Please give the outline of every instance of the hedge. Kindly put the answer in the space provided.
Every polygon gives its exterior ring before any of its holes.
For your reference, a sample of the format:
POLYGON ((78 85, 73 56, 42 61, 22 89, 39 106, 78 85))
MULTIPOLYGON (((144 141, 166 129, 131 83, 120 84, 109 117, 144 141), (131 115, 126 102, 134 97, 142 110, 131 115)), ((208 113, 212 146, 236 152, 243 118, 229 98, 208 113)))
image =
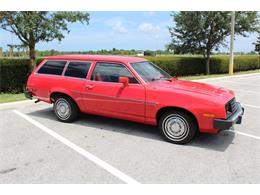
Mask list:
MULTIPOLYGON (((23 89, 26 83, 27 77, 30 72, 29 59, 11 58, 2 58, 0 61, 0 92, 7 92, 16 93, 23 92, 23 89)), ((153 62, 169 73, 173 76, 178 76, 197 75, 206 73, 204 60, 202 57, 184 56, 145 56, 146 59, 153 62)), ((249 70, 260 69, 259 56, 235 56, 234 61, 234 71, 244 71, 249 70)), ((210 73, 214 74, 228 73, 228 68, 229 60, 228 56, 213 56, 210 61, 210 73)), ((42 58, 37 59, 37 65, 42 61, 42 58)))
MULTIPOLYGON (((151 61, 156 64, 169 73, 173 76, 181 76, 196 75, 205 74, 206 70, 205 62, 202 57, 180 56, 158 56, 154 57, 150 56, 145 56, 146 59, 151 61)), ((234 72, 250 70, 260 69, 259 56, 235 56, 234 61, 234 72)), ((229 56, 215 56, 210 59, 210 74, 217 74, 228 73, 229 60, 229 56)))
MULTIPOLYGON (((23 92, 27 79, 27 78, 31 71, 30 63, 30 59, 16 58, 4 58, 0 59, 0 93, 5 92, 16 93, 23 92)), ((42 59, 37 59, 37 64, 39 64, 42 59)))

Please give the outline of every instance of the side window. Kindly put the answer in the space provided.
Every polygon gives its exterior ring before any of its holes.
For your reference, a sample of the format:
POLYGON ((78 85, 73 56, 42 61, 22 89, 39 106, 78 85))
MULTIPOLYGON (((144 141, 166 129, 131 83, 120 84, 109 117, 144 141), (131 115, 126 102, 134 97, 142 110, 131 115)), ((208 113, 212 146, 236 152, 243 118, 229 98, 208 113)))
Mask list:
POLYGON ((129 79, 129 83, 136 84, 138 84, 138 82, 132 74, 133 73, 130 73, 128 69, 122 65, 118 64, 108 63, 97 63, 95 68, 90 79, 95 81, 112 82, 117 82, 119 81, 119 77, 128 77, 129 79))
POLYGON ((66 62, 67 61, 47 61, 38 71, 38 73, 43 74, 60 75, 61 75, 65 66, 66 62))
POLYGON ((65 76, 80 78, 86 78, 88 72, 91 64, 90 62, 70 62, 65 72, 65 76))

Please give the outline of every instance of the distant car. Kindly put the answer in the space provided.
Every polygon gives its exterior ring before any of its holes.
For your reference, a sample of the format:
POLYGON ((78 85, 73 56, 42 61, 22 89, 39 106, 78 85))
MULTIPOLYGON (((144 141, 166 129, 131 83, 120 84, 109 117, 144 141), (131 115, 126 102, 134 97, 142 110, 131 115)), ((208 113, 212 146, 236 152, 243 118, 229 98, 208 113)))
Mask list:
POLYGON ((54 111, 59 121, 70 122, 76 119, 79 112, 88 113, 127 120, 152 125, 157 125, 163 137, 168 141, 173 143, 182 144, 188 143, 194 136, 196 132, 216 133, 222 130, 228 129, 235 123, 240 124, 244 110, 241 106, 235 99, 234 93, 230 90, 202 83, 180 80, 172 77, 167 73, 152 63, 146 60, 141 58, 114 56, 90 55, 67 55, 65 56, 57 56, 47 57, 32 73, 28 79, 26 97, 30 98, 34 97, 41 101, 54 104, 54 111))

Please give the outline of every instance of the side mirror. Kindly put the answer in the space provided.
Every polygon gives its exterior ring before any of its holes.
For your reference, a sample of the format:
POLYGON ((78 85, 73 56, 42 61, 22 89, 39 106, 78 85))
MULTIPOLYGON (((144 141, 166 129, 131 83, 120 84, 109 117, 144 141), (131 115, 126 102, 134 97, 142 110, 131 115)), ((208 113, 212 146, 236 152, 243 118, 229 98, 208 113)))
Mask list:
POLYGON ((126 87, 129 83, 129 78, 127 77, 119 77, 119 82, 124 84, 126 87))

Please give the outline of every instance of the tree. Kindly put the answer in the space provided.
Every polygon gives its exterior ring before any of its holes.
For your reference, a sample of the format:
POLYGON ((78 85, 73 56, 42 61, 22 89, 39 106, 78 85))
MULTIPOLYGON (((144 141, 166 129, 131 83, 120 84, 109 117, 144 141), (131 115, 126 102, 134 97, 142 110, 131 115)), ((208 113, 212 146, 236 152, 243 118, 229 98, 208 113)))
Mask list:
POLYGON ((260 32, 258 36, 258 37, 255 43, 254 42, 255 48, 255 52, 259 53, 257 54, 260 55, 260 32))
MULTIPOLYGON (((226 37, 230 35, 230 25, 231 17, 230 12, 181 12, 170 14, 172 15, 175 26, 169 28, 170 33, 172 40, 170 44, 167 47, 172 50, 176 53, 183 53, 202 54, 205 60, 206 68, 206 73, 209 74, 210 72, 210 56, 213 50, 218 50, 222 46, 226 46, 226 37)), ((258 22, 257 19, 257 12, 236 12, 235 34, 245 36, 249 35, 248 33, 256 31, 258 22)))
POLYGON ((21 42, 29 48, 29 55, 32 67, 36 67, 35 60, 36 54, 35 50, 35 46, 39 41, 48 42, 56 39, 60 41, 64 38, 64 32, 70 33, 67 24, 70 23, 79 22, 88 24, 89 20, 89 14, 86 12, 60 12, 30 11, 17 12, 11 11, 13 12, 9 12, 3 11, 5 12, 0 12, 0 28, 1 28, 14 34, 18 37, 21 42))
POLYGON ((260 32, 258 36, 258 37, 255 43, 254 42, 255 48, 255 52, 259 53, 258 54, 258 66, 260 62, 260 32))

